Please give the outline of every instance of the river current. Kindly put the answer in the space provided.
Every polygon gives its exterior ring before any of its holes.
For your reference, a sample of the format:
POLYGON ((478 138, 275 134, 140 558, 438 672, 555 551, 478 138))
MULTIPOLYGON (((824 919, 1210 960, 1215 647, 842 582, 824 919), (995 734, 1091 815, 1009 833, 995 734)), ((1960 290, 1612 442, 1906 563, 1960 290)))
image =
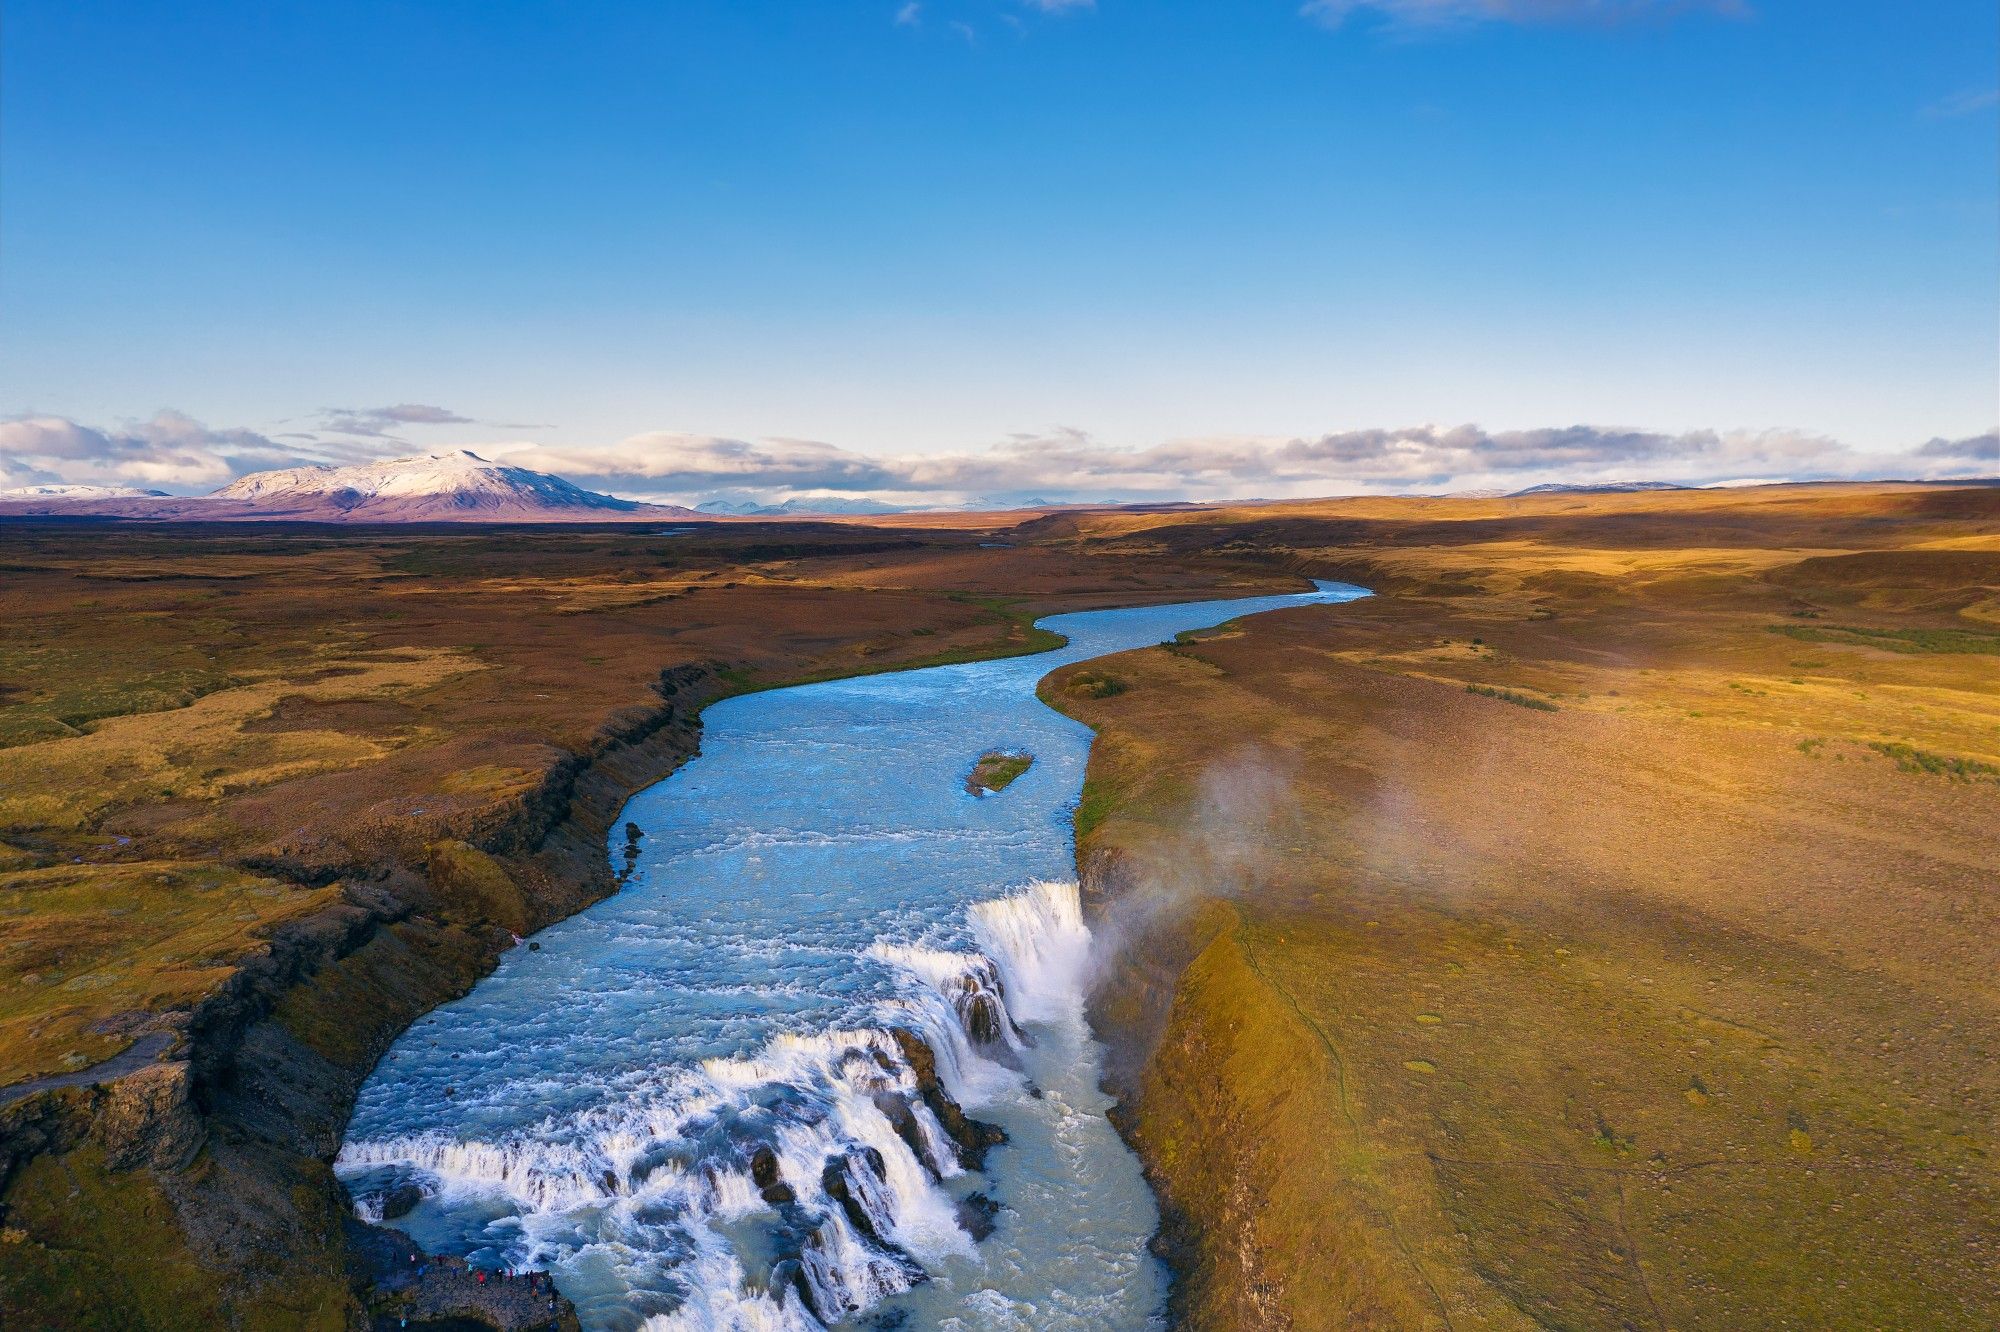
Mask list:
POLYGON ((735 697, 706 709, 700 755, 628 802, 609 850, 625 865, 627 821, 641 829, 623 891, 512 950, 469 995, 422 1018, 391 1048, 364 1087, 335 1169, 372 1220, 391 1191, 414 1184, 423 1200, 391 1221, 425 1247, 491 1267, 549 1268, 588 1328, 677 1332, 713 1329, 1147 1329, 1161 1320, 1167 1281, 1146 1247, 1159 1219, 1137 1163, 1106 1120, 1098 1050, 1082 1015, 1090 936, 1079 910, 1070 817, 1082 785, 1091 732, 1038 702, 1035 683, 1056 666, 1163 641, 1249 613, 1366 596, 1364 589, 1323 582, 1314 593, 1075 613, 1041 620, 1069 643, 1039 655, 840 680, 735 697), (1035 763, 1004 791, 976 797, 964 778, 990 750, 1029 752, 1035 763))

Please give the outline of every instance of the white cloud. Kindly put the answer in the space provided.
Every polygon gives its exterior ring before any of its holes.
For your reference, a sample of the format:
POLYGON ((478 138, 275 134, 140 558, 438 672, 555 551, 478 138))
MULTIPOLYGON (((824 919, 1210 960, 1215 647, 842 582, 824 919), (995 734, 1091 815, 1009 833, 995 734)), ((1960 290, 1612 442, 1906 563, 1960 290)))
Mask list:
POLYGON ((1826 436, 1789 430, 1664 432, 1584 425, 1509 432, 1463 425, 1361 430, 1292 438, 1222 436, 1176 440, 1141 449, 1115 447, 1074 428, 1010 437, 987 449, 908 456, 874 455, 815 441, 734 439, 659 431, 591 448, 527 445, 506 446, 507 461, 563 474, 623 494, 695 500, 724 491, 772 502, 802 494, 845 494, 913 504, 952 504, 993 500, 1212 499, 1522 487, 1545 481, 1668 480, 1695 483, 1746 477, 1961 476, 1977 463, 1979 441, 1939 441, 1907 455, 1863 455, 1826 436))
POLYGON ((1961 117, 2000 106, 2000 87, 1963 90, 1941 99, 1924 108, 1924 116, 1935 119, 1945 119, 1961 117))
POLYGON ((1604 23, 1701 11, 1740 17, 1749 11, 1744 0, 1307 0, 1300 13, 1329 27, 1337 27, 1364 13, 1395 25, 1407 27, 1440 27, 1487 22, 1539 23, 1575 22, 1604 23))
POLYGON ((1913 457, 1924 461, 1921 465, 1930 465, 1929 460, 1936 460, 1948 466, 1961 463, 1984 469, 1987 475, 2000 476, 2000 429, 1979 435, 1954 439, 1934 438, 1915 450, 1913 457))
POLYGON ((922 5, 916 0, 910 0, 897 10, 894 21, 897 26, 914 27, 920 23, 922 10, 922 5))
POLYGON ((604 446, 548 446, 529 444, 490 446, 510 464, 679 492, 740 485, 791 490, 817 488, 852 492, 896 487, 898 474, 880 462, 830 444, 784 439, 752 441, 658 430, 604 446))
MULTIPOLYGON (((1701 484, 1742 478, 1941 477, 2000 473, 2000 433, 1932 440, 1903 453, 1863 454, 1827 436, 1791 430, 1667 432, 1589 425, 1498 431, 1469 424, 1354 430, 1299 437, 1219 436, 1177 439, 1142 448, 1119 447, 1068 426, 1008 437, 987 448, 908 455, 874 454, 819 441, 779 438, 753 440, 669 431, 648 432, 605 444, 551 445, 522 440, 475 445, 485 455, 628 496, 695 501, 721 494, 775 503, 801 495, 863 497, 914 506, 992 502, 1266 498, 1521 487, 1546 481, 1663 480, 1701 484)), ((249 429, 213 429, 181 413, 164 411, 147 420, 100 428, 52 415, 0 420, 0 479, 10 486, 55 482, 118 483, 186 490, 209 490, 246 473, 306 461, 360 462, 410 451, 387 433, 301 446, 277 441, 249 429)), ((372 413, 405 412, 428 424, 456 414, 405 405, 372 413)))
POLYGON ((0 467, 13 485, 52 482, 111 483, 187 488, 224 483, 245 471, 296 459, 298 452, 250 429, 213 429, 182 413, 164 410, 145 421, 128 421, 114 427, 97 428, 56 416, 23 416, 0 420, 0 467))
POLYGON ((377 438, 394 438, 393 432, 396 428, 417 425, 475 424, 473 419, 430 404, 405 403, 388 406, 368 408, 328 408, 319 413, 319 428, 332 434, 377 438))

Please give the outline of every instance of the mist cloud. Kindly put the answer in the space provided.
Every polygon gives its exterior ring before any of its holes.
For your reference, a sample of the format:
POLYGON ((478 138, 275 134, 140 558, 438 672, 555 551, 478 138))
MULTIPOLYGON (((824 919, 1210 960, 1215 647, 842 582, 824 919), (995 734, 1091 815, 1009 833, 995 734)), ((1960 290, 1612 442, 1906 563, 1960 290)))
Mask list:
POLYGON ((1093 985, 1116 970, 1116 961, 1127 951, 1150 948, 1158 930, 1176 922, 1208 900, 1240 898, 1267 888, 1288 854, 1285 849, 1304 840, 1304 813, 1298 802, 1298 758, 1296 753, 1253 742, 1213 761, 1202 770, 1190 799, 1175 809, 1171 826, 1160 828, 1151 843, 1112 870, 1119 880, 1093 927, 1093 985))

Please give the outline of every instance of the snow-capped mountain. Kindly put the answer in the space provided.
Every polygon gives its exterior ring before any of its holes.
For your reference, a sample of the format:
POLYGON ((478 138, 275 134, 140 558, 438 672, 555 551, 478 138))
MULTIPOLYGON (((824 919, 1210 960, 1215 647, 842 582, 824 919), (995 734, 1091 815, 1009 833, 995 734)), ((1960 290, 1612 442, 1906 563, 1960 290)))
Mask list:
POLYGON ((652 516, 681 516, 689 511, 637 503, 582 489, 554 475, 490 461, 466 449, 342 467, 305 466, 248 475, 216 492, 211 498, 283 509, 298 517, 336 516, 353 521, 526 520, 640 513, 652 516))
POLYGON ((36 493, 0 495, 0 514, 60 517, 98 516, 169 521, 201 520, 216 521, 279 520, 306 522, 402 523, 407 522, 619 522, 706 517, 683 507, 640 503, 586 490, 553 475, 491 461, 466 450, 346 466, 308 465, 247 475, 206 497, 178 497, 138 491, 111 492, 104 488, 29 488, 36 493), (56 489, 89 493, 46 493, 56 489))
POLYGON ((63 483, 51 483, 0 490, 0 499, 51 500, 76 500, 121 499, 165 496, 166 492, 125 486, 63 483))

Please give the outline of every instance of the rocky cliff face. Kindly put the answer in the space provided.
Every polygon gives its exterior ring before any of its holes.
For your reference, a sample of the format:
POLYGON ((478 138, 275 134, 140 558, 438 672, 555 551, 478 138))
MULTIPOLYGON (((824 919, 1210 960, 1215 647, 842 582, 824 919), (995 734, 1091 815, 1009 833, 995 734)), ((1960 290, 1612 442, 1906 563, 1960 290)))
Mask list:
MULTIPOLYGON (((683 763, 698 747, 700 707, 720 691, 713 667, 691 665, 662 674, 658 704, 615 717, 584 752, 557 755, 529 794, 425 854, 366 864, 307 862, 262 865, 263 871, 343 887, 339 903, 281 931, 204 1003, 132 1052, 86 1073, 21 1088, 0 1111, 0 1186, 8 1197, 0 1265, 0 1311, 11 1328, 286 1326, 338 1328, 366 1325, 371 1304, 410 1305, 380 1232, 359 1226, 329 1167, 360 1084, 398 1034, 424 1012, 467 991, 514 941, 616 890, 605 839, 626 796, 683 763)), ((512 1327, 541 1325, 456 1304, 433 1289, 418 1313, 512 1327)))

